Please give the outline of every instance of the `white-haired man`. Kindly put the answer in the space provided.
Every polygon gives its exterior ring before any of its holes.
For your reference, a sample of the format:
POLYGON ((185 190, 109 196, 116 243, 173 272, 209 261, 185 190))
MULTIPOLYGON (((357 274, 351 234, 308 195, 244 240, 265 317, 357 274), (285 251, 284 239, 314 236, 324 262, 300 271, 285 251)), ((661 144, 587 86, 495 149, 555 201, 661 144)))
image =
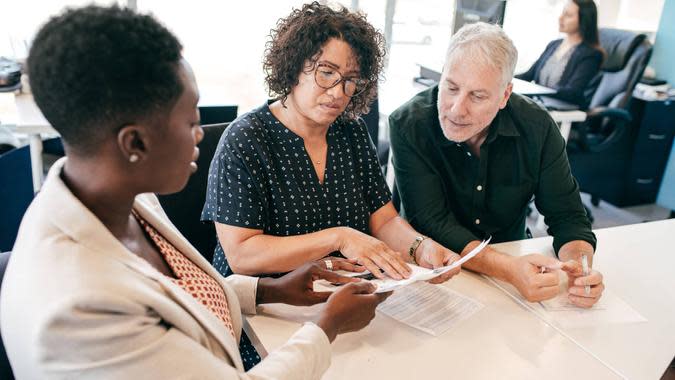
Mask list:
POLYGON ((562 268, 568 272, 570 286, 567 294, 571 302, 581 307, 590 307, 598 301, 604 288, 601 274, 593 270, 584 276, 581 263, 583 255, 592 263, 596 239, 580 199, 578 186, 571 174, 565 150, 565 143, 552 119, 547 112, 526 98, 512 93, 511 81, 517 58, 517 51, 512 42, 500 27, 483 23, 475 23, 463 27, 451 38, 440 83, 414 97, 391 115, 389 120, 396 181, 402 200, 402 213, 416 229, 456 252, 466 253, 478 244, 481 237, 492 234, 494 243, 526 238, 525 218, 528 203, 533 196, 549 227, 548 232, 554 237, 553 246, 559 260, 536 253, 514 258, 490 247, 466 264, 465 268, 490 275, 511 282, 530 302, 553 298, 558 292, 559 278, 555 269, 562 268))

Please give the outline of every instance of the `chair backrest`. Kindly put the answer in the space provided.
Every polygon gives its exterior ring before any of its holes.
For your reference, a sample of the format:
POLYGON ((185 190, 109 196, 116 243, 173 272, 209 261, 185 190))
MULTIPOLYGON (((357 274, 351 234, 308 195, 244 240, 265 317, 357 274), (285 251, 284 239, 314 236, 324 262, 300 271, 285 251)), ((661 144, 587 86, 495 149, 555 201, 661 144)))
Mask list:
POLYGON ((190 178, 184 189, 174 194, 158 196, 161 204, 170 219, 178 229, 207 260, 211 263, 217 240, 214 224, 210 222, 201 222, 201 212, 205 202, 209 168, 222 134, 230 123, 221 123, 223 124, 203 125, 204 137, 198 146, 201 152, 197 161, 198 169, 190 178))
POLYGON ((200 121, 202 125, 209 125, 223 123, 227 123, 233 121, 237 116, 238 110, 238 106, 234 105, 215 105, 211 106, 200 106, 198 107, 200 115, 200 121))
POLYGON ((651 55, 652 47, 644 34, 638 34, 628 31, 605 28, 600 28, 599 33, 600 43, 606 54, 605 60, 600 73, 594 80, 595 85, 590 87, 595 89, 590 105, 590 109, 602 106, 627 109, 634 88, 642 75, 651 55))
MULTIPOLYGON (((0 379, 13 380, 14 378, 12 371, 1 336, 1 329, 0 332, 0 379)), ((2 252, 0 255, 0 292, 1 294, 2 283, 7 265, 11 254, 11 252, 2 252)))
POLYGON ((7 251, 11 250, 15 242, 19 226, 25 212, 34 196, 31 170, 30 149, 27 145, 10 151, 0 155, 0 199, 3 203, 0 207, 0 251, 7 251))
POLYGON ((369 135, 374 144, 376 148, 378 148, 379 136, 379 103, 378 98, 375 98, 370 106, 370 110, 368 114, 362 115, 362 117, 367 127, 369 135))
POLYGON ((61 137, 55 137, 48 139, 42 141, 43 147, 43 153, 50 154, 60 157, 65 156, 65 151, 61 137))

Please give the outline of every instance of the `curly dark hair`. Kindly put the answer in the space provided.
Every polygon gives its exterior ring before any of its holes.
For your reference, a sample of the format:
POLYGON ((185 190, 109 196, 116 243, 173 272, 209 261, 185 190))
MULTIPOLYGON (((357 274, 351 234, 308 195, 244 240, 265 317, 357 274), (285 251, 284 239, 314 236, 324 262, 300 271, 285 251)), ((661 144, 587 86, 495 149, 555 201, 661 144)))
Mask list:
POLYGON ((93 153, 101 142, 125 125, 138 122, 151 122, 165 118, 183 91, 183 87, 178 72, 182 46, 175 36, 151 16, 138 14, 128 9, 113 7, 88 6, 69 10, 50 19, 40 30, 35 38, 28 57, 28 69, 31 87, 37 104, 50 124, 59 132, 67 146, 81 153, 93 153))
POLYGON ((304 5, 301 9, 294 9, 288 17, 281 19, 277 22, 276 29, 272 29, 266 46, 263 66, 266 76, 265 80, 271 96, 281 96, 282 103, 298 83, 301 72, 311 72, 315 67, 322 47, 330 38, 336 38, 344 41, 350 45, 356 56, 362 78, 370 80, 367 88, 360 94, 352 98, 343 115, 351 119, 367 113, 370 105, 377 95, 377 82, 383 67, 385 52, 383 35, 368 22, 363 14, 351 12, 342 6, 335 9, 315 2, 304 5))

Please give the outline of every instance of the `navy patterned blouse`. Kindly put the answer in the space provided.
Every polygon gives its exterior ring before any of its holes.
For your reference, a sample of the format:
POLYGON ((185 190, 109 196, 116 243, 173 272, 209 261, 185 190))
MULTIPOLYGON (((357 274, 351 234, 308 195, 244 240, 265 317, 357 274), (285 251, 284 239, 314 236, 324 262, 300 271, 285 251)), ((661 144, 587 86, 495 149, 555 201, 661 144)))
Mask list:
MULTIPOLYGON (((206 199, 201 219, 241 227, 263 230, 265 234, 276 236, 290 236, 310 233, 337 226, 347 226, 369 234, 369 219, 371 214, 390 201, 391 195, 379 166, 375 150, 363 121, 335 121, 327 131, 327 160, 323 184, 319 182, 310 158, 305 149, 303 139, 286 128, 272 113, 267 104, 241 116, 228 127, 221 138, 210 167, 206 199)), ((224 277, 232 273, 219 243, 215 250, 213 265, 224 277)))

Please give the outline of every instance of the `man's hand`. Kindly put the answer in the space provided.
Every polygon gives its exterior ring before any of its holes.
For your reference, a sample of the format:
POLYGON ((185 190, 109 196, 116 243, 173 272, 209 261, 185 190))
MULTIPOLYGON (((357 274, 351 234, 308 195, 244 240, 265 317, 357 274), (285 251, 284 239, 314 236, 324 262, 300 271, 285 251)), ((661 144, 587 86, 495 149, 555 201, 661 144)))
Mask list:
POLYGON ((557 271, 542 273, 542 268, 557 269, 561 266, 560 262, 556 259, 538 254, 530 254, 525 256, 513 257, 508 268, 508 282, 515 286, 521 294, 530 302, 536 302, 552 298, 558 294, 559 286, 559 279, 557 271))
MULTIPOLYGON (((453 262, 460 259, 459 255, 444 247, 431 239, 427 238, 419 245, 415 253, 418 265, 426 268, 433 269, 449 265, 453 262)), ((458 267, 430 280, 429 283, 436 284, 445 282, 461 271, 461 267, 458 267)))
MULTIPOLYGON (((581 262, 581 253, 575 254, 568 254, 563 258, 570 259, 564 262, 561 269, 567 273, 568 279, 568 298, 571 303, 577 306, 585 308, 589 308, 598 302, 604 290, 603 276, 600 272, 593 270, 589 267, 589 274, 584 277, 581 262), (585 287, 589 286, 590 290, 589 294, 586 294, 585 287)), ((589 266, 591 262, 592 254, 589 254, 589 266)), ((564 257, 561 253, 561 259, 564 257)))
MULTIPOLYGON (((320 261, 307 263, 279 278, 260 278, 258 281, 257 295, 256 300, 258 304, 267 303, 284 303, 301 306, 307 306, 326 301, 333 292, 317 292, 313 290, 313 281, 320 279, 324 279, 332 283, 343 284, 360 281, 360 279, 341 276, 332 271, 325 269, 323 260, 318 260, 320 261)), ((331 258, 333 269, 352 269, 356 267, 347 260, 331 258)))

